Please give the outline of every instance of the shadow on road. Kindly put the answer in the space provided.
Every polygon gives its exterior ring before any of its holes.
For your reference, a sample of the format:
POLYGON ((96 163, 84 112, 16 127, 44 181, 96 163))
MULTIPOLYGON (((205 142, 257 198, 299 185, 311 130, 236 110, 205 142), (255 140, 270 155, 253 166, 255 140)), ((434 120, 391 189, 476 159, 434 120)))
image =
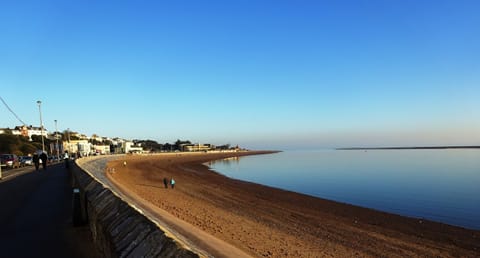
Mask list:
POLYGON ((0 228, 0 257, 101 257, 93 243, 88 226, 74 227, 72 221, 72 190, 70 176, 63 163, 59 163, 48 166, 45 170, 34 171, 33 169, 22 171, 9 171, 6 178, 0 181, 0 228))

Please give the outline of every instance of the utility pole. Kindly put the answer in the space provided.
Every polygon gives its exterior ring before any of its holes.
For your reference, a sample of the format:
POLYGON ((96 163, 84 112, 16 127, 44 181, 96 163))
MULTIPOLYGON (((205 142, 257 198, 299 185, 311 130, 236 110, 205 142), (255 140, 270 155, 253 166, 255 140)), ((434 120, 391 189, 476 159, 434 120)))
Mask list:
POLYGON ((54 120, 55 124, 55 130, 56 146, 57 154, 57 158, 58 162, 60 160, 59 151, 58 133, 57 122, 57 120, 54 120))
POLYGON ((70 140, 70 130, 71 129, 67 128, 67 134, 68 146, 68 150, 70 154, 71 155, 72 155, 71 152, 72 152, 70 140))
POLYGON ((42 103, 39 99, 37 102, 39 108, 40 120, 41 133, 42 145, 42 152, 45 152, 44 139, 43 123, 42 121, 41 104, 42 103))

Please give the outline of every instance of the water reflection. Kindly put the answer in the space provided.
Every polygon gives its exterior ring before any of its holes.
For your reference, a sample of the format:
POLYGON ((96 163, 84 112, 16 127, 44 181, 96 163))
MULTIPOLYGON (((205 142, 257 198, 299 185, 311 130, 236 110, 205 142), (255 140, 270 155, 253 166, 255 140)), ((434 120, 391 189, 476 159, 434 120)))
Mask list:
POLYGON ((230 158, 226 158, 218 160, 211 161, 206 163, 207 165, 211 167, 219 165, 228 166, 234 165, 238 165, 239 162, 241 157, 228 157, 230 158))
POLYGON ((426 218, 447 223, 473 228, 480 228, 480 174, 480 150, 391 150, 347 151, 321 150, 319 151, 297 151, 283 152, 269 155, 249 156, 239 158, 215 161, 208 164, 211 168, 230 177, 250 181, 320 197, 409 216, 426 218))

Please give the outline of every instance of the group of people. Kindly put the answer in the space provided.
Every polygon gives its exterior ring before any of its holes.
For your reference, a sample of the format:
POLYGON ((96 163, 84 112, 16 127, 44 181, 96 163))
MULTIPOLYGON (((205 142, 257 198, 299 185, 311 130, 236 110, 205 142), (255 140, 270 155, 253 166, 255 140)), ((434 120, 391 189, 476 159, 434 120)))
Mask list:
MULTIPOLYGON (((47 152, 41 152, 39 155, 39 152, 35 152, 33 155, 32 160, 35 166, 35 169, 38 171, 40 167, 40 163, 41 163, 44 170, 48 169, 47 168, 48 157, 46 153, 47 152)), ((65 167, 68 168, 69 166, 69 156, 68 151, 65 151, 63 158, 65 162, 65 167)))
POLYGON ((172 189, 173 189, 175 185, 175 181, 172 177, 170 180, 170 181, 166 178, 163 179, 164 187, 167 188, 168 188, 168 187, 169 182, 172 189))
POLYGON ((44 152, 41 153, 40 156, 37 152, 33 154, 32 160, 35 166, 35 168, 38 172, 40 165, 40 161, 41 161, 43 169, 46 170, 47 168, 48 157, 46 153, 44 152))

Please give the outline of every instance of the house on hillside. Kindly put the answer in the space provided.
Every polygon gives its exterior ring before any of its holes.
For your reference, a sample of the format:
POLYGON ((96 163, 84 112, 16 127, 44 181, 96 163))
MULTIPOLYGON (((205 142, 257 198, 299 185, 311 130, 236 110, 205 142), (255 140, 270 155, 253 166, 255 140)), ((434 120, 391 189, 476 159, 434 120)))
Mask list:
POLYGON ((43 134, 44 138, 48 136, 48 130, 45 128, 43 128, 43 133, 41 127, 36 127, 31 125, 29 126, 22 125, 24 126, 17 126, 13 129, 11 131, 13 135, 20 135, 26 137, 28 137, 31 141, 31 136, 35 135, 40 136, 43 134))

